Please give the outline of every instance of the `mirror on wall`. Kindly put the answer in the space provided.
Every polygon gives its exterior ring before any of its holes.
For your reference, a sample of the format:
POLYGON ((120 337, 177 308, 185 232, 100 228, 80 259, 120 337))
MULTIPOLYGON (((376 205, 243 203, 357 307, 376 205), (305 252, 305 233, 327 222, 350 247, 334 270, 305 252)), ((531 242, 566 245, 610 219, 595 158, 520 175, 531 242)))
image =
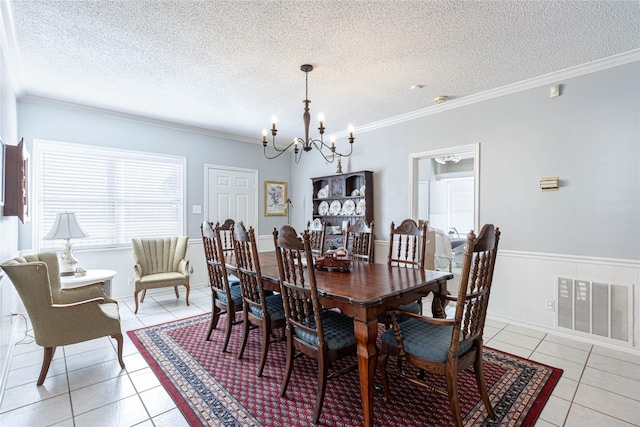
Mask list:
POLYGON ((460 267, 462 260, 461 253, 467 233, 472 229, 476 229, 478 222, 478 208, 479 144, 473 144, 426 152, 411 154, 411 176, 412 180, 411 197, 411 211, 414 219, 428 219, 430 229, 442 230, 449 238, 453 250, 452 259, 452 267, 460 267))

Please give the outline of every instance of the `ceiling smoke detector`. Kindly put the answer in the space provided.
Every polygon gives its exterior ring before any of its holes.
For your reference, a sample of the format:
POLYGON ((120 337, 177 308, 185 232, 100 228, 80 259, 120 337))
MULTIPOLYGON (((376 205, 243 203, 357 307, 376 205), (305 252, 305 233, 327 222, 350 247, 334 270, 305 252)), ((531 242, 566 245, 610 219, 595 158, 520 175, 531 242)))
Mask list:
POLYGON ((440 104, 446 102, 448 98, 445 96, 438 96, 434 98, 434 103, 436 104, 440 104))

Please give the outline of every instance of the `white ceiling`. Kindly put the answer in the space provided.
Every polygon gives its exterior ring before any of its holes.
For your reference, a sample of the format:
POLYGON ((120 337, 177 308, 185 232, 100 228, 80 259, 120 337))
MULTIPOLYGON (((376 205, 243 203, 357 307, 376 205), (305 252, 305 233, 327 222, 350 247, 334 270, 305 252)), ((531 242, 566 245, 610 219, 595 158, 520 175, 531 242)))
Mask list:
POLYGON ((282 140, 302 135, 302 118, 305 81, 299 65, 310 62, 316 68, 308 75, 313 129, 317 126, 316 113, 324 113, 327 133, 344 131, 348 124, 363 126, 433 106, 435 96, 444 95, 455 100, 640 48, 640 1, 194 1, 103 1, 10 1, 15 35, 8 41, 17 54, 19 96, 24 100, 50 99, 195 126, 260 142, 262 129, 269 126, 272 115, 276 114, 282 140), (409 89, 413 85, 424 85, 424 89, 409 89))

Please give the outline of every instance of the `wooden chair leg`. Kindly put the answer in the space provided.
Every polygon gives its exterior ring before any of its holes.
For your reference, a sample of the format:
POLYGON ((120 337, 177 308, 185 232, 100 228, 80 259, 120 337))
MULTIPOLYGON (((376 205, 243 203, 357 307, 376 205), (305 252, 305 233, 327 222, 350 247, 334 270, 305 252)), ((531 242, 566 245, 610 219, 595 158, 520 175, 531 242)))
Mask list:
MULTIPOLYGON (((233 323, 235 322, 235 311, 232 306, 227 305, 227 323, 225 333, 225 338, 222 350, 222 352, 226 352, 229 343, 232 330, 233 323)), ((230 303, 233 304, 233 302, 230 303)))
POLYGON ((174 291, 177 299, 178 297, 179 299, 179 294, 178 287, 176 286, 174 286, 174 291))
POLYGON ((286 360, 285 373, 281 387, 280 396, 283 397, 286 395, 286 392, 292 371, 295 352, 293 340, 293 334, 291 328, 287 325, 286 331, 287 351, 286 360))
POLYGON ((135 308, 134 314, 137 314, 139 306, 138 297, 138 293, 139 295, 140 290, 137 290, 134 292, 135 308))
POLYGON ((189 303, 190 285, 189 284, 185 284, 186 292, 185 301, 186 299, 186 304, 187 306, 191 305, 189 303))
POLYGON ((495 414, 487 392, 486 385, 483 368, 482 357, 482 351, 478 349, 476 358, 474 362, 474 370, 479 390, 484 404, 488 414, 491 419, 495 419, 495 414))
POLYGON ((460 410, 457 389, 457 377, 456 372, 448 371, 446 375, 447 389, 449 399, 450 407, 454 421, 456 427, 462 427, 463 425, 460 410))
POLYGON ((248 316, 248 310, 246 306, 243 308, 243 326, 242 341, 240 349, 237 357, 240 359, 242 358, 247 343, 250 330, 250 322, 248 316))
POLYGON ((219 320, 220 314, 222 310, 216 305, 216 296, 215 291, 212 295, 212 304, 211 302, 212 310, 212 315, 208 330, 206 337, 206 341, 210 341, 213 330, 216 328, 219 320))
POLYGON ((123 350, 123 338, 122 334, 116 334, 111 337, 117 341, 117 348, 118 360, 121 367, 122 369, 126 368, 122 358, 123 350))
POLYGON ((328 368, 327 364, 321 355, 318 359, 318 387, 317 394, 318 392, 316 403, 313 420, 314 425, 318 423, 321 414, 326 387, 327 375, 328 368))
POLYGON ((143 303, 144 301, 144 299, 146 295, 146 291, 148 290, 144 289, 143 288, 141 297, 140 302, 143 303))
POLYGON ((270 325, 266 324, 266 319, 262 328, 263 332, 263 338, 262 353, 259 367, 257 375, 259 377, 261 377, 265 366, 268 352, 271 338, 271 329, 270 325))
POLYGON ((43 384, 47 374, 53 357, 55 353, 56 347, 44 347, 43 361, 40 374, 37 382, 37 386, 41 386, 43 384))

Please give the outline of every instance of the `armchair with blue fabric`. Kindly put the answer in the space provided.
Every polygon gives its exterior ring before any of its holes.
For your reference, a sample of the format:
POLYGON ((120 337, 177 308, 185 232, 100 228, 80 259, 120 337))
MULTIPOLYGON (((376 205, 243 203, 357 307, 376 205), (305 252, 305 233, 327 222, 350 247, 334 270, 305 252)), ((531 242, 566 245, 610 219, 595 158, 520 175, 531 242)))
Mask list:
POLYGON ((486 224, 477 236, 472 231, 467 236, 459 291, 457 296, 442 296, 447 300, 456 302, 455 314, 453 318, 443 319, 428 317, 405 311, 393 309, 388 312, 392 320, 392 328, 384 332, 381 337, 382 343, 378 365, 382 378, 385 402, 389 400, 389 385, 387 369, 389 357, 394 355, 398 360, 398 374, 411 382, 442 394, 448 397, 455 426, 462 427, 462 422, 457 387, 457 375, 472 365, 483 403, 490 417, 494 419, 494 412, 487 392, 483 370, 483 332, 500 235, 500 230, 491 224, 486 224), (423 371, 446 377, 447 389, 443 390, 424 381, 423 371), (410 363, 419 369, 420 375, 412 376, 403 371, 402 362, 410 363), (399 321, 400 316, 407 321, 399 321))

